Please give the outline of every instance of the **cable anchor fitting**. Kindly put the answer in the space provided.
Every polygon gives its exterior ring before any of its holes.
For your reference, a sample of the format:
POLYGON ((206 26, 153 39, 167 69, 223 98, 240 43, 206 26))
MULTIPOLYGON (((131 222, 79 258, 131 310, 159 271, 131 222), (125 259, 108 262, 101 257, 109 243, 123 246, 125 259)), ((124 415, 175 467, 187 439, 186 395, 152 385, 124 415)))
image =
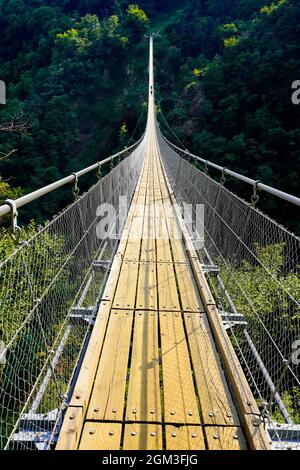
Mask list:
POLYGON ((224 168, 222 168, 222 175, 220 179, 220 182, 221 186, 225 186, 226 180, 226 169, 224 168))
POLYGON ((97 176, 97 180, 100 181, 102 177, 101 166, 101 162, 98 162, 98 166, 96 176, 97 176))
POLYGON ((75 177, 74 186, 72 190, 72 193, 76 202, 77 198, 78 199, 80 192, 80 190, 78 186, 78 177, 77 173, 73 173, 74 179, 75 177))
POLYGON ((10 207, 11 211, 10 210, 11 220, 11 226, 9 232, 12 239, 16 247, 20 244, 21 228, 18 226, 17 221, 18 213, 16 203, 13 199, 8 199, 3 202, 6 204, 10 207))
POLYGON ((191 159, 189 153, 187 149, 185 149, 184 151, 184 155, 186 156, 187 163, 188 161, 190 164, 191 159))
POLYGON ((18 225, 18 211, 16 203, 17 202, 12 199, 6 199, 3 204, 7 204, 10 208, 10 215, 11 225, 9 231, 9 233, 16 247, 20 245, 20 239, 22 231, 20 227, 18 225))
POLYGON ((258 184, 262 181, 258 180, 256 181, 255 181, 253 189, 253 194, 251 198, 251 203, 252 207, 256 207, 257 203, 258 203, 260 198, 258 192, 259 191, 258 184))
POLYGON ((128 157, 129 153, 127 149, 127 146, 124 147, 124 152, 122 153, 121 151, 120 154, 118 158, 118 164, 120 164, 122 160, 122 156, 124 155, 124 159, 126 159, 128 157))

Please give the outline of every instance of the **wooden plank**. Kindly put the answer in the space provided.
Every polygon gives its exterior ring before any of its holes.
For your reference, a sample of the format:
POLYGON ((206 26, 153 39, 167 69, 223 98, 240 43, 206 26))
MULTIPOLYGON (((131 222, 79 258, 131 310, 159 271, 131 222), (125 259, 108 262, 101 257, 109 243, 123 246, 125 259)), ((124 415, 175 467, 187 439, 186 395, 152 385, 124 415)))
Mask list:
POLYGON ((157 262, 173 262, 172 257, 168 232, 167 226, 164 214, 159 214, 157 217, 157 207, 155 207, 155 232, 157 251, 157 262))
POLYGON ((109 302, 101 302, 101 303, 89 343, 79 374, 70 403, 70 406, 82 407, 84 413, 86 411, 98 363, 106 331, 108 321, 110 313, 111 305, 109 302))
POLYGON ((147 193, 147 189, 142 187, 139 189, 138 197, 145 197, 147 193))
POLYGON ((247 446, 241 428, 235 427, 216 427, 205 427, 205 432, 208 450, 246 450, 247 446))
POLYGON ((162 429, 161 425, 153 424, 138 424, 134 423, 125 425, 124 441, 123 450, 162 450, 162 429))
POLYGON ((139 261, 140 253, 141 242, 141 238, 137 239, 138 240, 130 239, 130 235, 129 233, 129 238, 124 255, 124 260, 127 261, 134 261, 138 262, 139 261))
MULTIPOLYGON (((167 215, 166 219, 171 247, 173 256, 174 263, 187 263, 188 260, 185 247, 182 238, 182 228, 178 223, 176 213, 172 204, 171 209, 167 207, 167 214, 171 214, 169 216, 167 215)), ((172 203, 169 197, 169 205, 172 203)), ((166 204, 164 204, 164 205, 166 209, 166 204)))
POLYGON ((102 300, 107 301, 112 301, 114 296, 118 280, 122 265, 122 257, 118 255, 115 255, 111 268, 105 287, 102 297, 102 300))
POLYGON ((129 422, 131 420, 138 421, 161 421, 160 387, 159 368, 158 329, 158 313, 147 311, 136 311, 135 316, 132 358, 131 362, 127 402, 126 418, 129 422))
POLYGON ((141 261, 156 261, 156 254, 155 233, 155 227, 154 218, 149 214, 155 211, 154 210, 153 206, 152 209, 148 206, 145 211, 145 216, 144 220, 142 240, 141 247, 141 261))
POLYGON ((120 448, 122 425, 115 423, 107 423, 87 422, 84 427, 79 447, 79 450, 119 450, 120 448))
POLYGON ((176 280, 174 271, 173 264, 169 263, 157 263, 157 271, 159 310, 162 311, 180 311, 180 305, 177 290, 176 280))
POLYGON ((239 421, 226 381, 214 344, 210 330, 205 317, 192 313, 184 313, 184 319, 196 384, 200 401, 201 413, 203 424, 228 425, 240 425, 239 421))
POLYGON ((136 291, 137 287, 138 271, 139 266, 138 262, 131 262, 126 260, 123 262, 115 294, 113 304, 113 308, 122 309, 133 309, 135 306, 136 291))
POLYGON ((123 256, 127 245, 129 235, 134 217, 136 213, 136 196, 134 196, 130 207, 127 216, 125 226, 124 226, 120 242, 118 247, 118 251, 117 253, 123 256))
POLYGON ((197 402, 194 388, 191 369, 190 362, 181 313, 167 312, 160 312, 159 317, 161 336, 162 368, 163 376, 164 414, 165 423, 200 424, 197 402))
POLYGON ((174 263, 176 264, 179 263, 187 263, 187 259, 183 245, 181 240, 173 237, 171 235, 170 239, 170 243, 172 251, 174 263))
POLYGON ((136 205, 141 206, 139 205, 144 204, 147 190, 145 189, 139 193, 135 193, 134 197, 133 198, 129 213, 129 214, 131 217, 133 216, 136 209, 136 205))
POLYGON ((145 262, 156 262, 156 248, 155 237, 151 238, 147 237, 143 237, 142 242, 141 248, 140 261, 145 262))
MULTIPOLYGON (((145 211, 144 216, 146 220, 147 218, 149 222, 153 222, 153 220, 155 217, 155 201, 154 196, 152 190, 149 190, 149 195, 147 195, 147 196, 145 204, 145 211)), ((154 236, 154 231, 153 234, 154 236)))
POLYGON ((129 352, 133 315, 133 311, 128 311, 112 310, 106 335, 105 341, 99 363, 87 415, 87 419, 92 420, 122 420, 124 406, 126 382, 129 352))
POLYGON ((84 416, 83 413, 83 408, 79 407, 74 407, 70 406, 67 410, 64 419, 62 427, 60 431, 58 441, 55 450, 76 450, 80 439, 84 416))
POLYGON ((201 426, 182 426, 178 427, 170 425, 165 426, 166 444, 166 450, 172 451, 177 450, 205 450, 205 444, 203 432, 201 426))
POLYGON ((133 217, 130 229, 128 236, 129 241, 136 241, 140 240, 142 236, 143 228, 144 215, 142 214, 143 215, 133 217))
MULTIPOLYGON (((171 263, 173 262, 172 257, 170 246, 170 243, 168 238, 164 238, 161 234, 157 235, 158 229, 159 231, 157 223, 161 226, 161 222, 157 219, 155 220, 156 228, 155 226, 156 236, 156 252, 157 262, 171 263)), ((162 223, 164 227, 164 222, 162 222, 162 223)), ((164 230, 163 226, 161 230, 164 230)))
POLYGON ((197 291, 197 288, 190 269, 189 264, 175 264, 175 269, 181 303, 182 308, 184 311, 197 312, 203 312, 204 308, 200 296, 197 291))
POLYGON ((118 251, 118 253, 123 255, 124 259, 131 260, 139 260, 140 242, 143 227, 145 198, 147 193, 147 186, 143 186, 139 183, 136 190, 132 203, 130 207, 128 215, 124 229, 122 235, 122 237, 118 251))
POLYGON ((139 274, 137 288, 137 292, 136 309, 149 310, 149 309, 156 310, 157 308, 157 289, 156 266, 154 263, 150 263, 140 262, 139 269, 139 274))
POLYGON ((130 207, 129 206, 128 216, 128 220, 129 222, 134 215, 139 215, 137 212, 141 204, 144 204, 146 196, 147 190, 146 188, 143 188, 138 185, 136 191, 133 196, 130 207))

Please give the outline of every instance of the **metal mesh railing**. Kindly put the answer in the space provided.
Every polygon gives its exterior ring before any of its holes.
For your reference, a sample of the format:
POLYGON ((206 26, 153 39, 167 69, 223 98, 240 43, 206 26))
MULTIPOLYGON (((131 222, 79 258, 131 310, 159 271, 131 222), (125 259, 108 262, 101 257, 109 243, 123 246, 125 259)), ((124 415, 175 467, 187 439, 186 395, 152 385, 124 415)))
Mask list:
POLYGON ((21 242, 13 254, 0 264, 0 404, 0 448, 17 449, 48 448, 53 440, 54 432, 71 389, 70 387, 82 351, 89 334, 104 283, 118 239, 114 234, 119 217, 107 221, 106 236, 99 236, 97 226, 104 210, 96 211, 103 204, 110 204, 118 210, 119 196, 126 196, 130 202, 141 170, 144 145, 144 140, 140 146, 86 193, 44 227, 40 229, 27 241, 21 242))
POLYGON ((194 211, 197 204, 204 205, 204 247, 197 252, 202 264, 208 268, 208 277, 226 328, 235 348, 255 397, 264 415, 268 417, 270 434, 279 447, 300 447, 300 390, 299 386, 300 342, 300 239, 291 233, 254 207, 255 199, 249 204, 225 188, 223 184, 214 180, 190 158, 188 153, 183 151, 181 156, 175 152, 160 134, 159 143, 164 166, 178 203, 192 203, 194 211))

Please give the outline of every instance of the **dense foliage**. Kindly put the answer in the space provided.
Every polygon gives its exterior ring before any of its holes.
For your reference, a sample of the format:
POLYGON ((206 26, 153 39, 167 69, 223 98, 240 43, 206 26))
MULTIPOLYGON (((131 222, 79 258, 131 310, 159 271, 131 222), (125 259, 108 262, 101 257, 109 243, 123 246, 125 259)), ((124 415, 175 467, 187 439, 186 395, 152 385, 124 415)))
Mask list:
MULTIPOLYGON (((135 136, 142 133, 146 113, 139 119, 146 105, 147 91, 147 32, 151 30, 158 33, 155 37, 157 90, 157 104, 183 144, 198 154, 291 193, 298 194, 300 166, 300 107, 291 103, 292 82, 299 78, 300 45, 299 40, 300 6, 297 0, 165 0, 139 0, 137 4, 123 0, 46 0, 0 0, 0 27, 2 33, 0 47, 0 78, 8 84, 8 104, 0 109, 0 123, 22 112, 32 121, 32 127, 26 135, 14 136, 10 133, 2 133, 0 142, 1 150, 17 147, 18 152, 0 163, 0 173, 5 180, 12 176, 11 185, 20 186, 27 192, 48 183, 107 155, 112 151, 126 144, 139 121, 135 136)), ((31 210, 30 217, 42 214, 53 215, 67 195, 61 192, 31 210)), ((274 200, 268 199, 267 211, 298 231, 292 209, 282 211, 274 200)), ((175 137, 160 120, 166 133, 174 142, 175 137)))
MULTIPOLYGON (((300 302, 299 277, 295 272, 284 274, 284 267, 286 260, 284 251, 285 243, 266 245, 265 247, 255 246, 255 255, 260 262, 255 265, 243 259, 238 267, 229 266, 219 261, 221 278, 226 282, 226 288, 238 312, 243 314, 248 324, 247 328, 251 333, 251 337, 262 355, 266 369, 276 375, 276 367, 280 368, 280 364, 276 363, 274 351, 270 345, 268 335, 262 334, 261 321, 263 321, 264 326, 271 335, 274 342, 283 354, 289 355, 290 347, 288 337, 297 338, 298 334, 300 310, 298 306, 300 302), (296 302, 291 300, 284 292, 292 294, 296 302)), ((280 388, 280 392, 284 403, 291 417, 295 423, 300 424, 300 393, 299 388, 287 374, 288 378, 280 388)), ((252 352, 249 359, 249 346, 241 329, 236 329, 233 341, 238 355, 241 350, 251 365, 251 369, 258 381, 261 371, 253 360, 252 352)), ((226 298, 215 278, 211 278, 211 285, 216 298, 220 299, 227 312, 231 306, 226 303, 226 298)), ((275 404, 272 409, 272 416, 276 421, 284 422, 283 417, 275 404)), ((266 387, 265 391, 265 400, 270 392, 266 387)), ((244 359, 240 354, 241 363, 244 359)), ((263 376, 260 383, 264 384, 263 376)))

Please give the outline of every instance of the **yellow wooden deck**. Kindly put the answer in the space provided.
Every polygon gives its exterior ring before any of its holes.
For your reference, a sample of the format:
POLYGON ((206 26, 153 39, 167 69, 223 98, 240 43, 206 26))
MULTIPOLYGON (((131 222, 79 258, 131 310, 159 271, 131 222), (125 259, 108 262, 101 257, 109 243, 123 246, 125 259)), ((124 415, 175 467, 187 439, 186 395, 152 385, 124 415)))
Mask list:
POLYGON ((213 298, 186 228, 183 224, 176 202, 163 167, 158 146, 154 107, 153 56, 152 38, 150 38, 149 89, 149 112, 145 139, 146 145, 142 171, 132 201, 125 226, 104 291, 90 340, 60 432, 56 449, 91 450, 210 450, 268 449, 269 445, 262 424, 258 419, 259 411, 232 346, 223 326, 213 298))
POLYGON ((118 251, 115 257, 89 344, 59 437, 57 449, 94 449, 117 450, 152 449, 160 450, 245 449, 248 445, 221 365, 189 255, 186 249, 186 240, 176 239, 176 211, 169 205, 174 202, 162 165, 155 137, 149 138, 142 171, 134 196, 118 251))

